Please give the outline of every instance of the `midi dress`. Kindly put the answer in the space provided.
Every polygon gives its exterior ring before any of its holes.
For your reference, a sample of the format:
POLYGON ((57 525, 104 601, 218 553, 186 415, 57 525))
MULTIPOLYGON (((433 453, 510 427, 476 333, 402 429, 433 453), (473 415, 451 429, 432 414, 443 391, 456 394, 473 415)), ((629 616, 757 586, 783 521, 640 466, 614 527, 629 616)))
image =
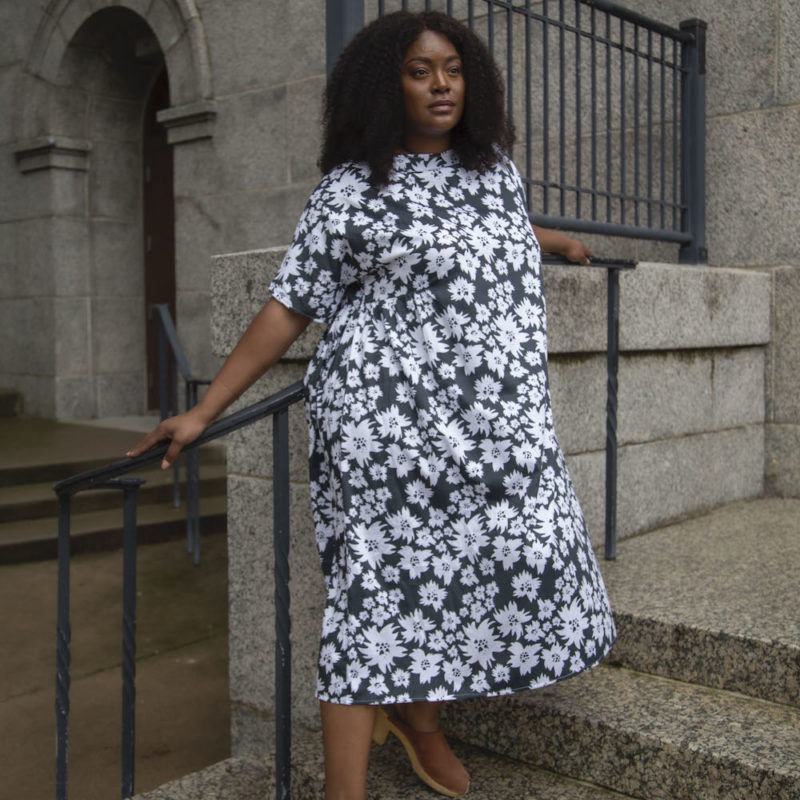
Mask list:
POLYGON ((305 375, 312 513, 326 589, 316 692, 319 699, 342 704, 375 704, 499 695, 554 683, 596 665, 613 645, 615 630, 607 595, 577 498, 555 433, 547 375, 546 326, 539 246, 529 221, 521 177, 506 154, 483 173, 464 169, 453 150, 435 154, 396 155, 387 186, 372 188, 367 164, 347 163, 329 172, 313 192, 270 290, 277 301, 314 320, 329 323, 305 375))

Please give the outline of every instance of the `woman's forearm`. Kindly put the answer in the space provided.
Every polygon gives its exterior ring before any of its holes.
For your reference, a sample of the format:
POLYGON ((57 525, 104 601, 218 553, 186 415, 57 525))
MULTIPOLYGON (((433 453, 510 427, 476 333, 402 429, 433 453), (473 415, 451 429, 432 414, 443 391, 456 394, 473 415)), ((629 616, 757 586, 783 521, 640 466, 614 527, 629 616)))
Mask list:
POLYGON ((589 258, 595 254, 581 242, 557 231, 533 225, 533 229, 541 248, 542 252, 560 255, 571 261, 581 264, 589 264, 589 258))
POLYGON ((197 405, 196 412, 207 425, 212 421, 274 364, 275 364, 307 326, 310 320, 288 308, 272 298, 254 318, 197 405))

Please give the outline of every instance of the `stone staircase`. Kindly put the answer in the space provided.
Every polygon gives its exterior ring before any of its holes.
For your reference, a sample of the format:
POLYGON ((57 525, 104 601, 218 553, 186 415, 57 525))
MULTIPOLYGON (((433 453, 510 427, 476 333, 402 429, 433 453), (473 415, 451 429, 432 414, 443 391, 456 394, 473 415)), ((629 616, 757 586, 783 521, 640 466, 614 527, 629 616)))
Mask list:
MULTIPOLYGON (((800 566, 800 500, 765 499, 732 504, 700 517, 622 542, 616 560, 602 565, 618 624, 619 639, 605 665, 578 677, 535 692, 447 704, 444 723, 454 746, 472 773, 471 800, 596 800, 625 797, 646 800, 790 800, 800 797, 800 615, 797 606, 800 566)), ((245 758, 234 758, 140 796, 140 800, 182 800, 186 798, 255 800, 274 796, 271 764, 245 758)), ((372 751, 368 796, 372 800, 435 798, 411 773, 401 747, 391 737, 386 746, 372 751)), ((296 732, 293 750, 293 800, 323 799, 323 768, 318 732, 296 732)))
MULTIPOLYGON (((7 417, 0 420, 0 565, 52 558, 57 556, 57 499, 52 489, 53 483, 73 474, 119 460, 140 434, 134 431, 41 420, 7 417)), ((122 508, 120 492, 98 489, 79 493, 72 499, 71 540, 73 553, 121 547, 122 508)), ((185 501, 178 509, 172 506, 172 472, 153 467, 136 473, 147 480, 138 492, 137 537, 140 544, 179 538, 186 535, 185 501)), ((224 531, 226 526, 226 471, 224 448, 205 447, 200 456, 200 491, 201 535, 224 531)), ((181 495, 185 500, 185 485, 181 485, 181 495)), ((185 472, 182 468, 180 477, 185 484, 185 472)))

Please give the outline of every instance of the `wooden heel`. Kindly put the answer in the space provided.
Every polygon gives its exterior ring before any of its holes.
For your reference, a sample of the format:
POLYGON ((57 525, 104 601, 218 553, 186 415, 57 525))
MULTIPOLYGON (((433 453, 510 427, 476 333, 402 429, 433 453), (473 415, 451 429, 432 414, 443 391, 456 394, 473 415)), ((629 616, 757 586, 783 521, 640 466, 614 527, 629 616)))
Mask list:
POLYGON ((389 720, 387 715, 383 708, 378 707, 375 714, 375 718, 372 735, 372 740, 378 745, 382 745, 385 743, 389 730, 389 720))

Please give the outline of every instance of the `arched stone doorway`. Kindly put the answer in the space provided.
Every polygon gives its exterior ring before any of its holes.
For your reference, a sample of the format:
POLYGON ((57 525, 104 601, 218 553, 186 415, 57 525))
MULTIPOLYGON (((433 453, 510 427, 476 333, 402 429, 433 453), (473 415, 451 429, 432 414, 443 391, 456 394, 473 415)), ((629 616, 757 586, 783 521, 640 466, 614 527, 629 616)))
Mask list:
POLYGON ((64 419, 138 414, 153 406, 148 395, 146 300, 175 304, 174 247, 171 242, 173 223, 171 148, 167 145, 209 136, 213 111, 209 103, 210 82, 202 29, 192 0, 158 0, 145 4, 131 0, 104 4, 91 0, 52 0, 42 17, 29 54, 16 113, 18 165, 31 191, 40 195, 42 241, 38 245, 50 260, 56 288, 51 317, 55 353, 52 380, 52 412, 42 403, 43 413, 64 419), (161 176, 156 193, 143 192, 144 178, 156 169, 161 176), (150 280, 144 280, 147 244, 157 249, 160 259, 150 263, 150 280), (146 289, 155 274, 167 279, 148 299, 146 289), (144 230, 144 217, 158 220, 157 243, 152 229, 144 230), (145 164, 144 141, 156 162, 145 164), (163 114, 163 126, 154 119, 163 114))

